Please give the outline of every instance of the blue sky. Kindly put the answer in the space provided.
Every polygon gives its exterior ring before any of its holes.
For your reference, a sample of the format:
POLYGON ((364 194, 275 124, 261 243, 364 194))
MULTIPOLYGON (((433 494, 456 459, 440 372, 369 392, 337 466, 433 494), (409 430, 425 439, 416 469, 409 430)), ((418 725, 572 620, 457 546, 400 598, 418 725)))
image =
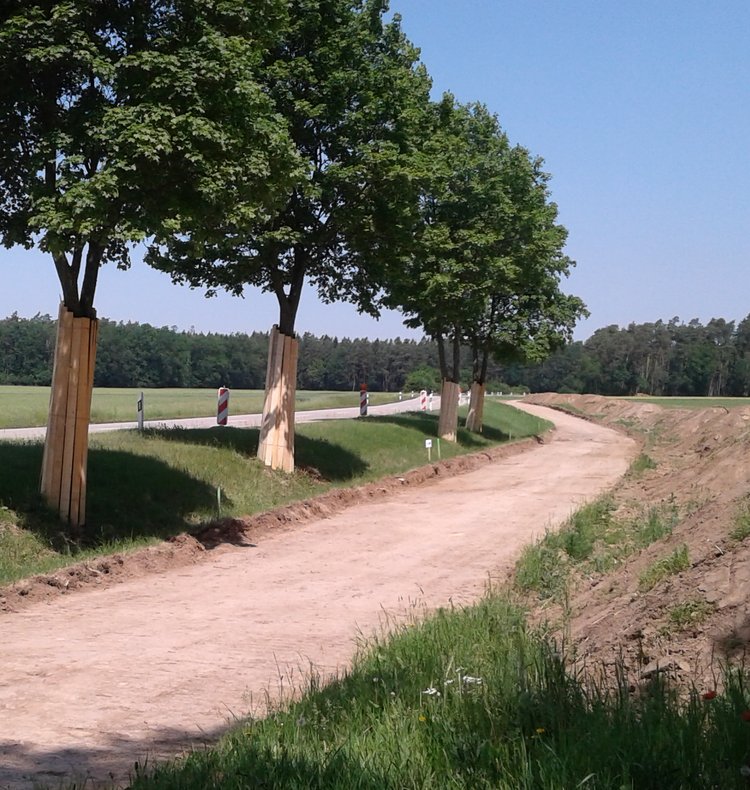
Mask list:
MULTIPOLYGON (((481 101, 497 114, 510 139, 544 158, 562 223, 570 230, 567 252, 578 264, 564 288, 582 297, 592 314, 575 332, 582 339, 601 326, 673 318, 707 320, 714 316, 738 320, 750 313, 750 51, 750 4, 745 0, 628 0, 401 0, 392 0, 392 10, 401 14, 406 35, 418 46, 434 82, 435 97, 449 89, 462 102, 481 101)), ((208 331, 242 332, 268 329, 278 315, 274 297, 250 292, 244 300, 223 296, 207 301, 200 292, 172 286, 168 277, 137 263, 128 273, 104 268, 96 298, 100 316, 208 331)), ((51 261, 37 253, 1 250, 0 255, 0 315, 55 313, 59 291, 51 261)), ((303 296, 297 325, 299 332, 374 337, 413 336, 393 314, 376 323, 344 305, 321 306, 310 288, 303 296)))

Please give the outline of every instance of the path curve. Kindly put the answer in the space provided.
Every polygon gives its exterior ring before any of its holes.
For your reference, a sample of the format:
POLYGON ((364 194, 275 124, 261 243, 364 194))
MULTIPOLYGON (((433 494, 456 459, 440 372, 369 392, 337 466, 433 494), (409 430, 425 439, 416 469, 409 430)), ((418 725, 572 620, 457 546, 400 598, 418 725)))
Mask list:
POLYGON ((280 675, 297 679, 311 661, 323 673, 347 665, 359 634, 372 634, 380 625, 383 611, 398 618, 413 606, 430 607, 472 601, 481 595, 489 575, 503 576, 525 543, 566 518, 581 503, 615 484, 637 452, 635 442, 610 429, 541 407, 523 404, 518 407, 556 422, 554 441, 468 473, 403 491, 378 502, 357 505, 336 516, 265 538, 256 547, 224 547, 200 564, 40 604, 3 617, 0 627, 0 787, 32 787, 32 780, 56 783, 74 777, 124 781, 135 760, 173 753, 183 745, 217 733, 233 718, 256 708, 266 689, 277 690, 280 675))

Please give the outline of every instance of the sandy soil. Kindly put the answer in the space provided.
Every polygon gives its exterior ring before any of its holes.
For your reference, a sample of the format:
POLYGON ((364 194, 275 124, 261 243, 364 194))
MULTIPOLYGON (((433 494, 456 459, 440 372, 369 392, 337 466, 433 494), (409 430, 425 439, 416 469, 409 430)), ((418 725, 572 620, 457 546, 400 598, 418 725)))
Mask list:
POLYGON ((58 595, 0 616, 0 787, 30 787, 34 780, 56 784, 63 778, 124 782, 135 760, 174 754, 188 745, 213 738, 237 716, 262 711, 265 699, 297 687, 312 664, 323 674, 345 667, 362 635, 370 635, 390 620, 446 604, 472 601, 481 594, 489 578, 503 577, 522 546, 549 526, 557 524, 582 502, 613 484, 624 473, 638 446, 632 439, 610 429, 536 406, 521 407, 554 420, 557 426, 553 439, 459 476, 434 476, 422 485, 386 492, 377 501, 369 498, 327 518, 303 521, 296 528, 269 532, 201 553, 198 561, 102 587, 88 587, 72 595, 58 595))
MULTIPOLYGON (((655 468, 621 479, 613 491, 619 514, 626 518, 649 507, 667 507, 677 515, 672 534, 635 554, 609 574, 580 573, 568 602, 570 619, 565 629, 580 659, 588 666, 617 666, 623 669, 633 692, 657 672, 666 673, 682 693, 694 687, 701 691, 721 689, 722 665, 746 663, 750 650, 750 537, 739 540, 732 537, 739 513, 750 507, 750 408, 665 409, 645 401, 608 399, 597 396, 544 394, 530 397, 535 403, 558 407, 571 407, 595 422, 634 434, 652 460, 655 468), (690 567, 644 592, 639 588, 640 573, 682 546, 688 547, 690 567), (693 602, 707 605, 709 612, 704 621, 678 627, 670 617, 675 608, 693 602)), ((556 618, 554 608, 543 603, 537 614, 547 620, 556 618)))

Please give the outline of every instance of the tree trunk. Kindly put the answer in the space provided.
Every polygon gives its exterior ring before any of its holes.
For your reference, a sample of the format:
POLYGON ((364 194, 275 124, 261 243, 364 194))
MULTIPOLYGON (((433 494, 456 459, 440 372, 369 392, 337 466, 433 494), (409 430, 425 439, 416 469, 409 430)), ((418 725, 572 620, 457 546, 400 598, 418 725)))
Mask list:
POLYGON ((458 383, 443 379, 441 391, 440 413, 438 427, 438 434, 439 438, 449 441, 456 442, 457 438, 458 418, 458 403, 460 388, 458 383))
POLYGON ((73 312, 61 303, 59 313, 48 423, 45 441, 40 488, 45 501, 58 512, 61 518, 77 530, 85 524, 88 441, 88 431, 93 384, 98 325, 97 320, 87 317, 75 317, 73 312))
POLYGON ((483 412, 485 393, 485 385, 475 381, 471 385, 469 410, 466 421, 466 428, 470 431, 478 433, 482 433, 483 425, 483 412))
POLYGON ((267 466, 289 472, 294 471, 294 422, 298 351, 299 342, 293 337, 282 333, 276 325, 270 333, 265 395, 259 440, 258 457, 267 466))

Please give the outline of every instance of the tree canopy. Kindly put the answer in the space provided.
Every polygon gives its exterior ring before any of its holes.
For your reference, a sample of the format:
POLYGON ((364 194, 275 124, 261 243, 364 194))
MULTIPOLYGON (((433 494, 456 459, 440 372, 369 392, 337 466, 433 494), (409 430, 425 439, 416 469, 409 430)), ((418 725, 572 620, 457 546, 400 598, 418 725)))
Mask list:
POLYGON ((143 0, 134 4, 108 0, 46 1, 9 0, 0 14, 0 138, 0 239, 4 245, 38 246, 51 254, 62 286, 64 304, 77 315, 94 316, 94 297, 99 266, 108 261, 127 268, 132 245, 139 242, 166 243, 169 238, 209 238, 217 221, 241 223, 268 211, 279 187, 295 175, 299 163, 272 102, 256 78, 264 55, 287 22, 283 0, 258 0, 251 5, 240 0, 143 0))
POLYGON ((276 212, 220 222, 222 238, 215 242, 171 236, 149 254, 149 262, 183 282, 240 293, 247 284, 275 293, 280 307, 280 328, 283 334, 294 334, 296 315, 304 283, 307 278, 325 301, 343 298, 374 312, 384 262, 397 252, 410 228, 411 194, 410 156, 416 147, 430 82, 417 60, 417 50, 404 38, 398 15, 385 22, 386 0, 290 0, 288 28, 262 59, 261 78, 264 92, 284 121, 296 152, 305 169, 280 194, 276 212))
POLYGON ((415 229, 415 240, 407 265, 394 267, 386 303, 407 313, 409 326, 420 327, 438 343, 443 379, 459 381, 461 344, 467 344, 475 351, 475 380, 484 381, 489 353, 538 358, 566 340, 576 319, 584 310, 579 299, 561 294, 558 283, 574 263, 562 253, 567 233, 557 222, 557 208, 550 200, 542 161, 520 146, 512 147, 497 118, 481 104, 461 105, 448 93, 432 109, 432 133, 424 149, 419 220, 415 229))

